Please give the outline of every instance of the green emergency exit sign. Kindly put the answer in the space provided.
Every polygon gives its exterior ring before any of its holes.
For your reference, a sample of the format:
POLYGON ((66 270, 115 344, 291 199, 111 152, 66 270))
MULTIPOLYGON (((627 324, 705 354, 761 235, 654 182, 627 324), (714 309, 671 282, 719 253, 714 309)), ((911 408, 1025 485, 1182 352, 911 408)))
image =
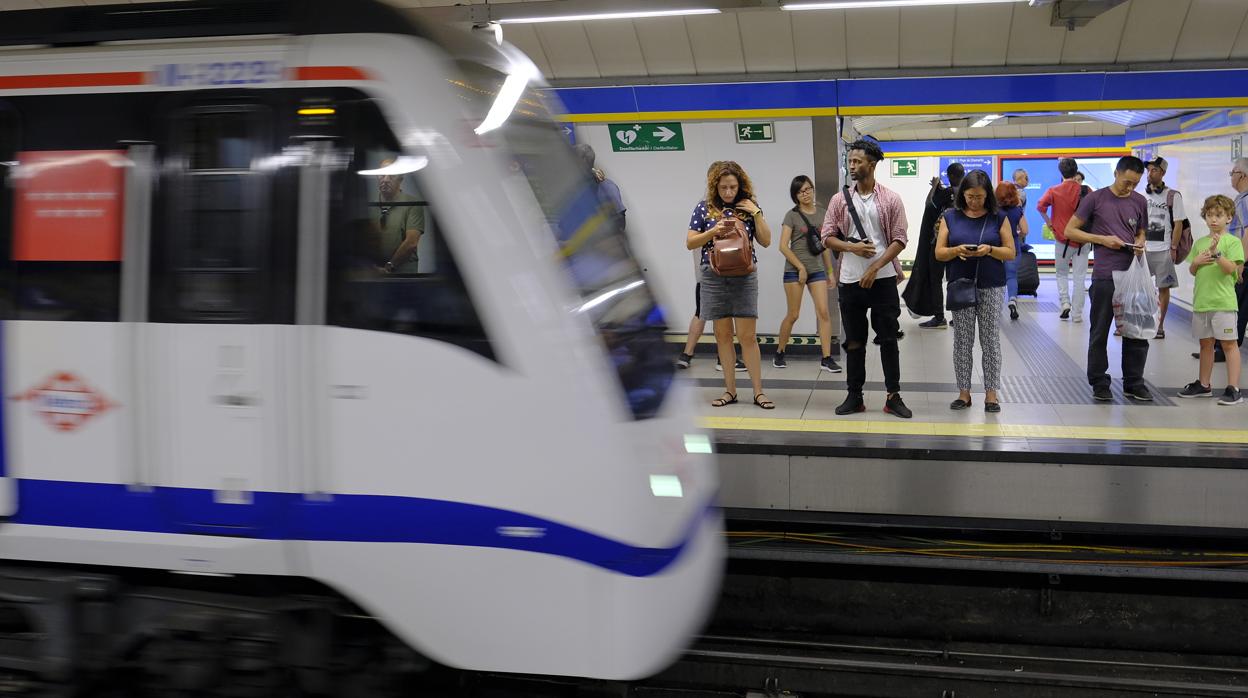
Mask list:
POLYGON ((891 173, 892 177, 918 177, 919 173, 918 158, 895 158, 890 160, 891 164, 891 173))
POLYGON ((771 143, 775 141, 774 134, 774 126, 773 122, 735 122, 736 137, 737 143, 771 143))
POLYGON ((609 124, 613 152, 680 151, 684 150, 683 130, 679 122, 653 123, 609 124))

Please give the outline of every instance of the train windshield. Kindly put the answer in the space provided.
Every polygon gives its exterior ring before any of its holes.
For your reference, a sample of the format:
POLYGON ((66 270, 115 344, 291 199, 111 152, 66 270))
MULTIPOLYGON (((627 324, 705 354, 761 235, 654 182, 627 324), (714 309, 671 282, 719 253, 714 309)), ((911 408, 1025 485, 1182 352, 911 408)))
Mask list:
POLYGON ((673 379, 674 368, 664 341, 665 321, 630 246, 623 228, 624 218, 587 166, 570 151, 564 133, 552 123, 526 119, 513 119, 498 130, 516 165, 523 171, 559 243, 559 257, 580 297, 574 312, 584 313, 597 329, 614 364, 633 413, 638 420, 655 416, 673 379))

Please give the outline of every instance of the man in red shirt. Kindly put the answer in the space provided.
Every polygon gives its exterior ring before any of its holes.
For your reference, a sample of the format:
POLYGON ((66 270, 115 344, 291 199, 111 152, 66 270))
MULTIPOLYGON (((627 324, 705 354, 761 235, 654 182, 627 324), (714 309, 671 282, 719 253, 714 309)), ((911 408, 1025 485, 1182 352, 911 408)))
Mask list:
POLYGON ((1047 190, 1037 203, 1037 209, 1055 236, 1055 264, 1062 319, 1078 323, 1082 321, 1085 291, 1085 280, 1092 245, 1074 243, 1065 237, 1066 226, 1082 198, 1082 186, 1076 178, 1079 168, 1074 158, 1062 158, 1057 165, 1064 181, 1047 190), (1072 268, 1074 272, 1073 305, 1069 279, 1072 268))

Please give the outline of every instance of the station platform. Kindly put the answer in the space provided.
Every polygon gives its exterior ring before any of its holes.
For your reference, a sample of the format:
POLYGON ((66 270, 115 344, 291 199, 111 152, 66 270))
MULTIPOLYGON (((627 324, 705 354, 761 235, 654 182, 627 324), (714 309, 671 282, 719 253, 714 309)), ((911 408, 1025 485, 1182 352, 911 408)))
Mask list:
MULTIPOLYGON (((1167 338, 1152 341, 1145 375, 1155 401, 1140 403, 1123 398, 1120 380, 1120 340, 1110 337, 1109 350, 1114 402, 1095 403, 1085 377, 1088 326, 1060 320, 1053 276, 1043 275, 1039 298, 1021 298, 1019 321, 1002 320, 1002 413, 986 414, 982 407, 982 385, 973 387, 974 407, 954 412, 947 405, 957 396, 952 363, 952 330, 923 329, 903 311, 902 396, 915 414, 909 421, 881 412, 885 396, 877 351, 868 348, 867 412, 843 417, 833 414, 846 393, 845 375, 820 371, 817 356, 789 352, 787 369, 773 368, 768 347, 763 354, 764 390, 778 408, 767 412, 751 404, 747 374, 738 372, 739 404, 716 409, 708 404, 724 391, 712 355, 699 356, 686 374, 699 388, 702 424, 710 430, 721 461, 723 506, 750 511, 832 514, 909 521, 922 517, 976 527, 1016 527, 1022 522, 1049 529, 1159 526, 1193 531, 1248 529, 1248 405, 1218 406, 1215 399, 1179 399, 1176 393, 1198 374, 1190 311, 1174 303, 1166 322, 1167 338)), ((1225 385, 1225 365, 1216 363, 1212 383, 1217 395, 1225 385)))

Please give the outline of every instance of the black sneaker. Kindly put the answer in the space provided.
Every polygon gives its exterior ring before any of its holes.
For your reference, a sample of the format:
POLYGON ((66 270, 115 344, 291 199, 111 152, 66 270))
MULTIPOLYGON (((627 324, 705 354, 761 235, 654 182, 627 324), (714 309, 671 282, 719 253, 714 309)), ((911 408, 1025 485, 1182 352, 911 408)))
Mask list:
POLYGON ((1153 401, 1153 397, 1147 387, 1142 384, 1139 384, 1130 388, 1124 388, 1124 393, 1127 397, 1137 401, 1149 402, 1153 401))
POLYGON ((843 371, 842 367, 838 364, 832 356, 826 356, 821 361, 821 369, 831 373, 840 373, 843 371))
POLYGON ((787 368, 787 363, 785 357, 784 352, 775 352, 773 359, 773 366, 777 368, 782 369, 787 368))
POLYGON ((1011 320, 1019 320, 1019 315, 1016 303, 1012 302, 1008 304, 1009 312, 1011 320))
POLYGON ((687 369, 689 368, 694 357, 689 354, 681 353, 676 362, 676 366, 681 369, 687 369))
MULTIPOLYGON (((1224 363, 1226 359, 1225 358, 1225 354, 1221 351, 1215 351, 1213 359, 1214 363, 1224 363)), ((1200 352, 1192 352, 1191 356, 1196 359, 1200 358, 1200 352)))
POLYGON ((1216 404, 1224 406, 1230 406, 1239 404, 1243 402, 1243 399, 1240 391, 1236 388, 1231 386, 1227 386, 1222 396, 1216 404))
POLYGON ((918 324, 918 327, 926 329, 948 329, 948 322, 943 316, 939 316, 918 324))
POLYGON ((900 393, 896 393, 889 397, 886 401, 883 411, 901 418, 908 419, 912 417, 913 413, 905 404, 902 399, 900 393))
POLYGON ((748 370, 742 359, 737 359, 734 367, 736 372, 744 372, 748 370))
POLYGON ((842 416, 851 414, 864 412, 866 408, 861 394, 850 393, 839 407, 835 408, 835 413, 842 416))
POLYGON ((1110 402, 1113 400, 1113 396, 1108 386, 1097 386, 1093 388, 1093 396, 1094 400, 1102 402, 1110 402))
POLYGON ((1181 398, 1192 398, 1213 397, 1211 386, 1204 386, 1197 380, 1185 385, 1177 395, 1181 398))
POLYGON ((1066 305, 1068 306, 1063 306, 1059 317, 1063 320, 1066 320, 1070 318, 1071 310, 1070 306, 1066 305))

